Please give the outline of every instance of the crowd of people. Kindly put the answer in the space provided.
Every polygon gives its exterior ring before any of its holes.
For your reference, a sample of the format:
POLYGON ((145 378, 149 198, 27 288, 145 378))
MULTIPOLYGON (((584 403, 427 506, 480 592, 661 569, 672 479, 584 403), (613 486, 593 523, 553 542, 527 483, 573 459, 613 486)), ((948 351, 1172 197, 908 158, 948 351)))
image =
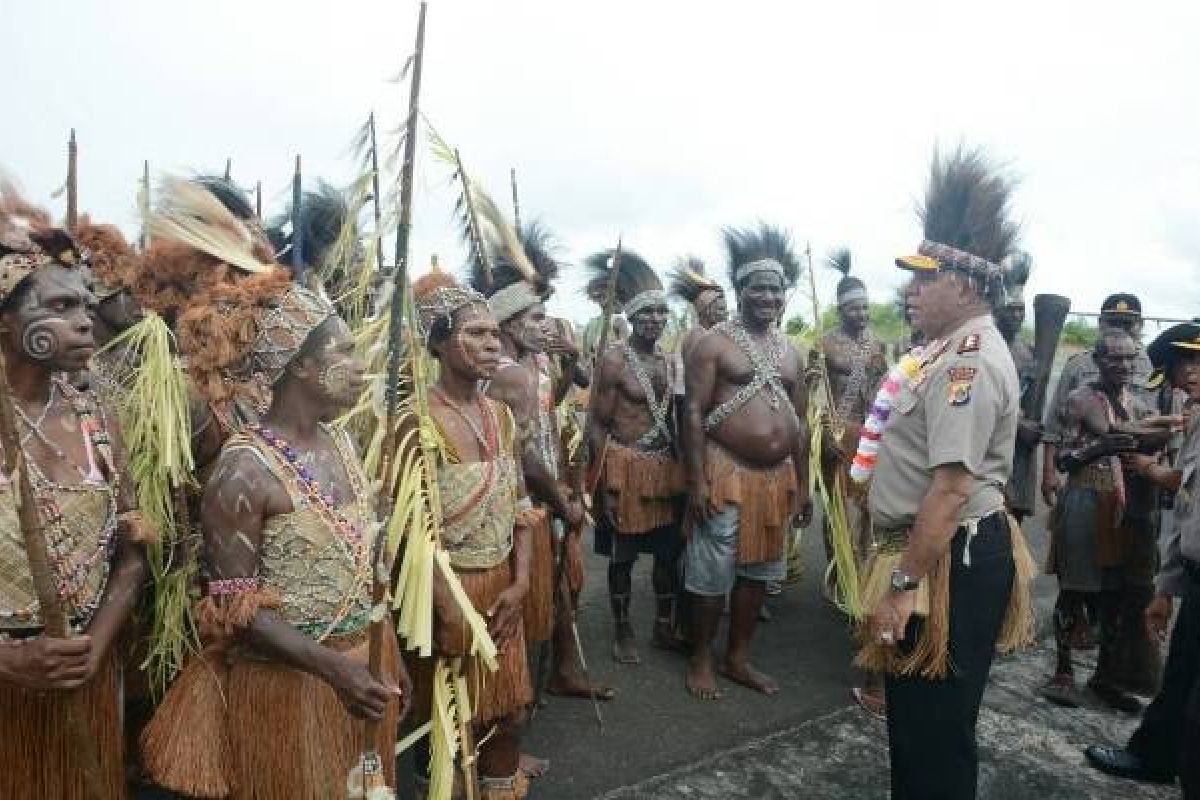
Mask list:
POLYGON ((384 798, 396 784, 396 741, 412 746, 420 791, 430 797, 524 798, 547 764, 522 750, 521 734, 542 694, 614 702, 614 689, 591 681, 574 617, 585 580, 585 546, 606 560, 614 662, 639 665, 637 628, 646 620, 653 646, 680 654, 681 685, 700 703, 741 688, 775 695, 779 683, 753 665, 753 641, 766 596, 786 580, 796 532, 819 522, 827 546, 827 596, 855 619, 860 706, 887 722, 893 798, 974 798, 977 780, 976 720, 993 658, 1033 642, 1032 561, 1019 524, 1037 511, 1038 489, 1049 508, 1056 656, 1042 695, 1062 707, 1095 704, 1146 715, 1128 745, 1089 748, 1094 766, 1131 779, 1182 782, 1186 796, 1200 797, 1194 754, 1200 722, 1200 539, 1191 494, 1199 442, 1189 409, 1200 396, 1200 324, 1175 325, 1142 349, 1140 301, 1122 292, 1104 301, 1096 346, 1069 357, 1043 412, 1054 348, 1033 350, 1023 337, 1030 262, 1010 213, 1011 182, 979 151, 961 147, 935 157, 920 214, 924 237, 915 253, 897 258, 912 336, 895 349, 871 330, 869 290, 838 254, 837 325, 806 344, 781 332, 785 306, 806 265, 785 228, 764 224, 722 230, 729 293, 697 258, 682 259, 666 277, 624 245, 587 258, 587 293, 599 311, 582 330, 545 312, 562 270, 551 235, 537 223, 475 238, 470 270, 361 282, 354 210, 331 189, 310 193, 288 226, 266 228, 244 192, 223 178, 166 179, 139 248, 85 215, 62 226, 5 183, 0 191, 0 445, 6 458, 0 504, 0 797, 117 799, 143 784, 190 798, 384 798), (642 553, 652 558, 653 618, 633 604, 633 566, 642 553), (1095 673, 1080 687, 1073 653, 1098 648, 1095 673), (1173 614, 1172 596, 1183 598, 1164 670, 1158 647, 1173 614), (674 307, 692 323, 673 331, 674 307))

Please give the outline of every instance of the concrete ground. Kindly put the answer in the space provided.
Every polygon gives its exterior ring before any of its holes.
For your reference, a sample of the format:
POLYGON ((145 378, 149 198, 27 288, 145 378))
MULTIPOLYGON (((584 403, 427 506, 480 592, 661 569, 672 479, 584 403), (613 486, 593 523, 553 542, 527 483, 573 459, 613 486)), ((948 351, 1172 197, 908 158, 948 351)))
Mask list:
MULTIPOLYGON (((603 559, 591 556, 579 623, 593 677, 619 689, 617 699, 604 705, 605 731, 599 733, 589 702, 550 698, 526 736, 526 750, 552 760, 550 773, 534 783, 531 800, 634 800, 704 800, 722 798, 887 798, 888 791, 887 742, 884 727, 854 707, 848 693, 856 678, 850 665, 851 646, 845 621, 820 597, 819 580, 824 560, 818 536, 809 536, 804 544, 807 567, 803 580, 769 602, 774 618, 759 627, 755 648, 757 665, 781 681, 782 692, 771 698, 725 683, 725 699, 710 703, 694 699, 683 689, 683 658, 651 649, 648 643, 652 614, 648 560, 635 571, 635 614, 645 663, 635 667, 616 666, 609 654, 611 627, 605 591, 603 559)), ((1101 710, 1062 711, 1036 695, 1052 663, 1049 643, 996 663, 978 730, 981 752, 980 798, 1037 798, 1041 800, 1178 797, 1178 790, 1112 780, 1086 766, 1081 749, 1088 743, 1123 743, 1137 717, 1101 710)), ((1054 582, 1042 576, 1035 587, 1044 620, 1053 601, 1054 582)), ((1033 522, 1026 531, 1039 558, 1046 551, 1045 527, 1033 522)), ((1085 677, 1091 665, 1080 663, 1080 674, 1085 677)))

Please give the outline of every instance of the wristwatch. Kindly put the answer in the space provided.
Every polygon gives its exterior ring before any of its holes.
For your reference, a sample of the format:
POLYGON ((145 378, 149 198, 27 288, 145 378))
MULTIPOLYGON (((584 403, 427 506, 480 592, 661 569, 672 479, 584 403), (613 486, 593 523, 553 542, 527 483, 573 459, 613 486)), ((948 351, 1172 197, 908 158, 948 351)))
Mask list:
POLYGON ((905 574, 899 569, 894 569, 891 574, 890 587, 893 592, 900 593, 916 590, 920 584, 919 580, 913 578, 905 574))

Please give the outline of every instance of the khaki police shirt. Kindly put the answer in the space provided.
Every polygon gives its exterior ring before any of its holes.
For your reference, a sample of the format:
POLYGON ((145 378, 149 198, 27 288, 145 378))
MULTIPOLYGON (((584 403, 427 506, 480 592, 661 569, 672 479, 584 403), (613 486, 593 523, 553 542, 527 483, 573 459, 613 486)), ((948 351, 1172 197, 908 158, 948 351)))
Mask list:
POLYGON ((1004 507, 1003 488, 1011 474, 1015 437, 1020 416, 1018 379, 1008 347, 990 316, 973 317, 949 335, 946 352, 925 369, 926 379, 915 389, 903 389, 896 399, 884 432, 869 498, 873 524, 878 528, 892 529, 910 526, 932 483, 933 468, 961 463, 979 482, 960 513, 960 520, 980 517, 1004 507))
POLYGON ((1186 437, 1175 466, 1181 473, 1180 487, 1175 498, 1173 523, 1167 533, 1164 556, 1156 581, 1157 592, 1180 597, 1190 582, 1184 567, 1184 560, 1200 563, 1200 499, 1197 495, 1200 490, 1200 476, 1197 469, 1200 464, 1200 412, 1195 412, 1192 417, 1186 437))

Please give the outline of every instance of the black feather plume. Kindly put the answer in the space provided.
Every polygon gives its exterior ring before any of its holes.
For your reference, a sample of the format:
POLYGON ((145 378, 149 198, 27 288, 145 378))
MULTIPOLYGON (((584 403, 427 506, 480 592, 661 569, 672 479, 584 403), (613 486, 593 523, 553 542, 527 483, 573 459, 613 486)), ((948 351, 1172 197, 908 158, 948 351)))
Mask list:
POLYGON ((722 291, 721 287, 707 276, 705 263, 698 257, 694 255, 689 255, 680 259, 668 274, 668 283, 671 292, 690 303, 694 303, 701 293, 705 291, 722 291))
MULTIPOLYGON (((649 290, 662 288, 662 284, 658 276, 650 265, 636 253, 628 250, 622 249, 616 288, 616 303, 623 306, 640 293, 649 290)), ((589 292, 607 287, 608 281, 613 279, 612 263, 616 252, 614 248, 591 254, 584 262, 586 268, 592 276, 588 283, 589 292)))
POLYGON ((218 175, 198 175, 192 178, 193 182, 208 190, 229 212, 242 221, 256 219, 255 209, 251 202, 249 194, 230 180, 218 175))
POLYGON ((991 161, 982 149, 969 149, 961 145, 948 154, 935 154, 925 198, 918 212, 923 224, 925 239, 953 247, 997 264, 1013 249, 1019 234, 1019 225, 1009 218, 1012 184, 991 161))
POLYGON ((833 250, 826 256, 825 261, 826 266, 834 269, 840 273, 844 278, 849 276, 852 268, 852 254, 850 248, 842 246, 833 250))
POLYGON ((762 222, 755 228, 739 228, 727 227, 723 229, 723 237, 729 260, 728 266, 731 283, 737 285, 735 278, 737 269, 746 264, 763 259, 774 259, 782 266, 785 274, 785 283, 788 288, 794 287, 800 277, 801 265, 795 252, 791 234, 785 229, 762 222))
POLYGON ((547 297, 553 292, 553 283, 560 274, 563 264, 558 255, 561 251, 558 240, 545 224, 536 219, 525 223, 517 229, 517 234, 528 261, 532 264, 538 275, 537 289, 543 297, 547 297))
POLYGON ((1031 273, 1032 265, 1032 258, 1028 252, 1021 250, 1014 250, 1005 256, 1001 263, 1005 271, 1004 279, 1006 286, 1011 287, 1023 286, 1027 284, 1031 273))
MULTIPOLYGON (((346 225, 354 221, 345 193, 321 180, 316 189, 304 192, 299 223, 305 265, 312 269, 322 269, 330 252, 342 235, 346 225)), ((290 205, 285 212, 275 219, 268 233, 279 255, 289 251, 295 233, 287 224, 292 221, 292 211, 290 205)))

